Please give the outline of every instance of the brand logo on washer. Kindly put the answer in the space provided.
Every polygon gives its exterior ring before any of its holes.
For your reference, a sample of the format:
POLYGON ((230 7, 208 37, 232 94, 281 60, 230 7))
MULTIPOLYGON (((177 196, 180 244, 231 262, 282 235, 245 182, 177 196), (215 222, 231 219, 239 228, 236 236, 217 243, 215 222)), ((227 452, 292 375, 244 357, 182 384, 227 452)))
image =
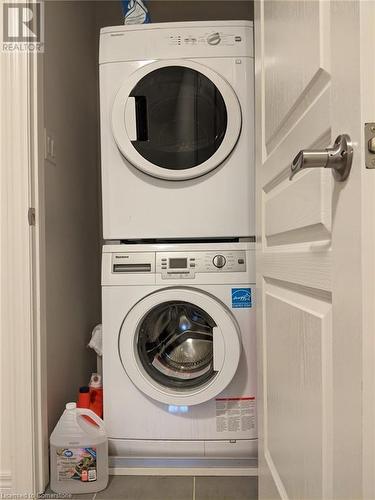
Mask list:
POLYGON ((251 308, 252 306, 252 297, 251 288, 232 288, 232 308, 251 308))

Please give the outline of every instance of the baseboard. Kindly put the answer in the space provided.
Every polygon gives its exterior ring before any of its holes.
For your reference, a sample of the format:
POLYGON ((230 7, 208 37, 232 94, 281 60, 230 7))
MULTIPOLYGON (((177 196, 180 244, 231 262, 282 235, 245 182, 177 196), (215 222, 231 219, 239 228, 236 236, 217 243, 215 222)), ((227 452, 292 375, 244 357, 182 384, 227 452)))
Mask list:
POLYGON ((0 493, 7 493, 11 490, 12 484, 12 476, 10 472, 6 471, 7 472, 0 472, 0 493))
POLYGON ((136 459, 117 457, 110 457, 109 464, 109 474, 114 475, 173 476, 258 476, 258 465, 256 459, 238 459, 234 460, 214 459, 136 459))

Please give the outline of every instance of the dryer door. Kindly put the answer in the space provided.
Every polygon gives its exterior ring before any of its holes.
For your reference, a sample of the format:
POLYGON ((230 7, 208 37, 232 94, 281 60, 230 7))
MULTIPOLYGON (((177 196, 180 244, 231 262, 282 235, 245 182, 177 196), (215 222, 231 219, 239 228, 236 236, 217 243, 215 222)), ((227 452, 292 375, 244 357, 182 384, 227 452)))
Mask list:
POLYGON ((240 357, 241 345, 237 322, 225 305, 210 295, 194 288, 168 288, 150 294, 135 305, 124 319, 119 336, 119 353, 124 369, 136 387, 148 396, 160 402, 173 405, 193 405, 202 403, 215 397, 230 383, 237 369, 240 357))
POLYGON ((241 111, 237 97, 229 83, 212 70, 195 62, 178 60, 157 62, 145 65, 130 76, 118 92, 113 105, 112 114, 112 127, 114 138, 121 153, 137 168, 151 176, 169 180, 184 180, 201 176, 219 166, 231 152, 238 140, 241 128, 241 111))

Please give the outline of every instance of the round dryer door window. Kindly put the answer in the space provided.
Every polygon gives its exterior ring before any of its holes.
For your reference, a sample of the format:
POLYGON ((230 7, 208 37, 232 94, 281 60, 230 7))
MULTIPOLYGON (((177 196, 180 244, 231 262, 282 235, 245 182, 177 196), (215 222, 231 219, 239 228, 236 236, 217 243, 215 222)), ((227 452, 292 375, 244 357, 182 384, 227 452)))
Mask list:
POLYGON ((136 304, 129 312, 122 325, 119 340, 120 357, 124 368, 131 380, 142 392, 156 400, 167 404, 188 405, 199 404, 213 398, 225 388, 232 379, 238 367, 241 345, 236 321, 226 306, 210 295, 196 289, 170 288, 153 293, 136 304))
POLYGON ((137 168, 151 176, 169 180, 183 180, 201 176, 219 166, 232 151, 238 139, 241 128, 241 112, 237 97, 229 84, 214 71, 200 64, 188 61, 165 61, 146 65, 133 74, 120 89, 115 99, 112 114, 112 126, 114 138, 121 153, 137 168))

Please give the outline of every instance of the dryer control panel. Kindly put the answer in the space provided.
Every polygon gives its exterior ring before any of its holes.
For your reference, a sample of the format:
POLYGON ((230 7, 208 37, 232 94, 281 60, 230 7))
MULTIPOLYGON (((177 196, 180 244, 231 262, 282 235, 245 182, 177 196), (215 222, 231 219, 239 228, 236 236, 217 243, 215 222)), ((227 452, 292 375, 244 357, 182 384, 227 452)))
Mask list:
POLYGON ((225 251, 220 250, 216 251, 192 252, 156 252, 156 272, 161 274, 163 279, 193 279, 196 273, 241 272, 246 272, 246 251, 225 251))
POLYGON ((198 33, 194 32, 193 34, 187 33, 186 32, 183 34, 175 33, 167 35, 168 45, 175 45, 179 46, 184 45, 195 46, 208 45, 212 46, 221 45, 225 45, 232 46, 243 41, 243 37, 238 33, 230 33, 219 31, 215 31, 211 32, 206 32, 198 33))

